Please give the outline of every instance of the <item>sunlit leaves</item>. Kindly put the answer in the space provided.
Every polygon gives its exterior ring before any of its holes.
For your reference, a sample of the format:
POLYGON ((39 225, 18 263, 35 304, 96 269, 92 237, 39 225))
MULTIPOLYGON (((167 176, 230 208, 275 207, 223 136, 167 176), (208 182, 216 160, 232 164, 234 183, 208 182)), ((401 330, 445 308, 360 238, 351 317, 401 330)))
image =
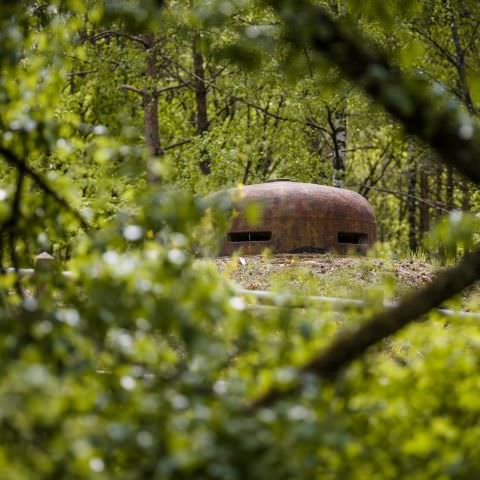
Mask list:
MULTIPOLYGON (((330 177, 332 142, 326 115, 329 108, 346 108, 348 118, 350 188, 362 187, 378 209, 381 234, 394 241, 391 258, 405 242, 407 233, 397 198, 379 193, 385 185, 375 178, 383 166, 374 162, 393 158, 389 181, 400 183, 410 157, 398 128, 309 51, 287 52, 280 38, 277 18, 261 5, 248 1, 168 2, 169 12, 161 1, 84 2, 72 0, 23 10, 2 4, 0 106, 1 140, 91 221, 97 231, 81 232, 77 222, 31 180, 27 178, 14 230, 16 248, 2 258, 10 265, 16 254, 22 266, 31 266, 37 250, 50 249, 58 260, 57 268, 21 280, 19 290, 14 274, 0 275, 0 475, 10 479, 49 478, 215 478, 219 479, 268 478, 478 478, 478 388, 479 338, 477 321, 435 316, 377 347, 334 382, 323 382, 311 375, 298 379, 299 368, 328 343, 338 329, 359 323, 358 311, 335 312, 330 308, 298 307, 292 284, 307 294, 314 288, 310 272, 298 269, 277 277, 273 305, 266 306, 241 293, 202 255, 215 254, 227 229, 233 203, 229 193, 199 198, 192 195, 281 176, 324 183, 330 177), (159 98, 159 128, 166 155, 153 162, 164 183, 146 186, 142 95, 126 93, 121 84, 150 89, 185 81, 186 87, 159 98), (198 32, 207 70, 210 121, 207 133, 196 135, 191 55, 193 34, 198 32), (97 30, 116 29, 123 34, 155 32, 160 78, 145 80, 146 52, 136 38, 94 38, 97 30), (280 390, 298 382, 298 393, 269 408, 246 412, 248 402, 275 384, 280 390), (198 163, 208 154, 213 168, 208 178, 199 172, 198 163), (279 67, 290 63, 290 84, 279 67)), ((419 2, 329 2, 332 13, 384 39, 396 22, 417 12, 419 2)), ((430 249, 452 256, 477 244, 478 217, 454 212, 434 229, 430 249)), ((425 43, 407 36, 402 25, 395 33, 405 47, 400 51, 399 68, 427 70, 425 43)), ((15 193, 15 168, 2 165, 0 191, 0 222, 8 216, 15 193)), ((362 315, 369 316, 396 290, 390 277, 384 278, 380 288, 353 293, 367 299, 362 315)), ((408 113, 412 107, 402 91, 386 88, 383 94, 408 113)), ((466 140, 473 134, 473 122, 462 114, 457 135, 466 140)), ((292 18, 302 22, 301 2, 288 2, 292 18)), ((352 281, 339 272, 336 283, 327 287, 336 292, 352 281)), ((365 259, 359 273, 365 282, 373 270, 371 260, 365 259)), ((246 212, 251 225, 258 223, 262 213, 253 207, 246 212)), ((475 71, 469 71, 470 85, 475 87, 475 71)), ((373 76, 386 73, 374 68, 373 76)))
POLYGON ((379 0, 339 0, 337 3, 344 6, 339 7, 354 16, 363 16, 370 20, 375 21, 387 27, 393 27, 394 22, 418 12, 422 8, 413 0, 395 0, 387 2, 379 0))
POLYGON ((431 232, 427 240, 427 247, 439 251, 441 255, 445 255, 448 258, 453 258, 457 255, 471 250, 478 245, 480 229, 480 220, 478 216, 465 213, 459 210, 455 210, 441 220, 431 232))

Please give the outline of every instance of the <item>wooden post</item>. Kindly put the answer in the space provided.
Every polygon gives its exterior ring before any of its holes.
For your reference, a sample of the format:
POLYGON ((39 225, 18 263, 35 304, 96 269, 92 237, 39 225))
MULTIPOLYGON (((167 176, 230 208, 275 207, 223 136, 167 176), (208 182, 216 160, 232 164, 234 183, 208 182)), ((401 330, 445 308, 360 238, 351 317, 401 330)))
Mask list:
POLYGON ((43 273, 52 272, 54 268, 55 264, 55 258, 46 252, 43 252, 35 257, 35 263, 34 265, 35 273, 43 273))
POLYGON ((46 252, 43 252, 35 257, 34 268, 34 275, 37 279, 36 297, 39 299, 46 296, 44 295, 48 290, 47 284, 48 285, 47 281, 39 281, 43 277, 47 277, 52 274, 55 268, 55 258, 46 252))

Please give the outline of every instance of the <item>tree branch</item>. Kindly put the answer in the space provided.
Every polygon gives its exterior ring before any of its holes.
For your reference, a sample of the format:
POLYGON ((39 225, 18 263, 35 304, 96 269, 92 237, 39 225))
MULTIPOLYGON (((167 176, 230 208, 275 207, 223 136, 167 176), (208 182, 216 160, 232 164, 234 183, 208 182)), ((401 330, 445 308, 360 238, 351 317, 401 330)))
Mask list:
POLYGON ((190 82, 186 82, 175 85, 164 87, 159 89, 155 89, 153 92, 154 95, 158 96, 164 93, 181 89, 190 86, 190 82))
MULTIPOLYGON (((21 215, 21 201, 22 193, 25 177, 25 172, 18 169, 16 187, 9 215, 0 226, 0 234, 7 233, 10 256, 14 272, 18 272, 19 266, 18 258, 15 247, 15 234, 17 230, 17 225, 21 215)), ((24 299, 24 293, 18 275, 14 281, 14 286, 20 298, 24 299)))
MULTIPOLYGON (((412 195, 404 192, 399 191, 376 186, 374 185, 368 185, 368 189, 377 191, 381 193, 392 195, 398 198, 406 198, 404 199, 412 198, 416 201, 424 204, 443 213, 443 214, 447 214, 452 211, 447 208, 445 204, 438 202, 429 200, 416 195, 412 195)), ((360 188, 364 185, 360 184, 349 184, 345 187, 352 188, 360 188)), ((359 191, 362 196, 367 196, 362 193, 359 191)))
MULTIPOLYGON (((157 97, 164 93, 181 89, 189 86, 189 82, 186 82, 181 84, 164 87, 159 89, 155 89, 152 91, 152 95, 157 97)), ((143 96, 147 94, 147 90, 143 90, 133 86, 125 84, 119 86, 119 88, 123 90, 129 91, 143 96)))
POLYGON ((285 0, 271 0, 270 2, 285 22, 287 29, 287 39, 301 50, 306 45, 325 56, 338 66, 345 76, 359 86, 390 113, 394 117, 402 123, 407 133, 419 137, 431 146, 446 163, 453 166, 475 183, 480 184, 480 169, 477 162, 480 157, 480 132, 472 119, 463 113, 462 109, 449 106, 430 84, 418 78, 407 78, 382 55, 365 46, 372 43, 358 33, 352 34, 350 25, 348 32, 326 14, 323 8, 311 5, 308 1, 302 1, 300 6, 293 10, 288 7, 289 2, 285 0))
POLYGON ((133 86, 124 84, 119 87, 122 90, 129 91, 140 95, 143 96, 146 94, 146 91, 133 86))
POLYGON ((458 64, 456 59, 451 52, 450 52, 434 39, 427 34, 427 33, 423 31, 419 27, 412 25, 411 30, 436 49, 441 56, 455 68, 458 68, 458 64))
MULTIPOLYGON (((467 256, 456 266, 439 274, 431 283, 419 291, 406 296, 397 306, 384 310, 362 325, 355 329, 345 329, 339 333, 334 341, 324 350, 313 356, 311 360, 299 369, 300 378, 310 374, 327 378, 334 378, 340 370, 362 355, 372 346, 405 327, 415 319, 427 313, 434 308, 439 306, 445 301, 480 279, 480 249, 467 256)), ((298 391, 302 386, 300 380, 294 385, 286 389, 272 388, 252 402, 249 408, 254 409, 266 407, 279 400, 298 391)))
MULTIPOLYGON (((340 28, 323 10, 304 1, 300 10, 283 9, 283 0, 272 0, 272 4, 287 23, 289 41, 303 49, 305 40, 314 50, 322 53, 339 66, 345 75, 360 86, 403 124, 407 132, 417 135, 432 146, 446 162, 456 167, 474 182, 480 183, 480 168, 476 165, 480 154, 480 135, 471 122, 466 130, 462 130, 466 124, 459 110, 439 107, 432 94, 430 87, 423 82, 407 79, 382 56, 367 50, 365 40, 356 40, 340 28)), ((301 379, 310 374, 333 379, 343 368, 362 355, 372 346, 396 332, 480 279, 480 250, 467 255, 457 266, 439 274, 436 279, 419 291, 406 296, 397 306, 384 310, 356 329, 347 329, 340 332, 332 343, 300 368, 297 382, 285 389, 273 387, 249 404, 248 411, 266 407, 302 388, 301 379)))
POLYGON ((85 70, 87 71, 69 72, 67 75, 69 78, 78 76, 83 77, 90 74, 98 73, 98 70, 85 70))
POLYGON ((38 173, 29 166, 12 151, 4 147, 0 146, 0 153, 10 165, 14 167, 22 174, 30 177, 39 188, 58 203, 63 208, 71 214, 80 224, 84 230, 89 230, 91 227, 87 220, 61 196, 48 185, 39 173, 38 173))
POLYGON ((167 146, 164 148, 164 152, 165 151, 171 150, 190 143, 193 142, 193 139, 187 139, 183 140, 167 146))
POLYGON ((138 43, 147 49, 151 47, 151 44, 147 41, 140 35, 134 35, 123 32, 116 31, 110 30, 100 32, 90 37, 90 41, 93 43, 101 39, 106 39, 114 37, 125 38, 131 41, 138 43))

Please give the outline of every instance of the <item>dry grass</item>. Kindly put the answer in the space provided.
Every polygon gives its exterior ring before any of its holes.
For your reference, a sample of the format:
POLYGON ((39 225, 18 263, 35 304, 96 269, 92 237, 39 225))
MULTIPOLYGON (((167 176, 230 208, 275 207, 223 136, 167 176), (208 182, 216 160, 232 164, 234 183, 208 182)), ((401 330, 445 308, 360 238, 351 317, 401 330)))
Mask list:
POLYGON ((245 288, 260 290, 275 288, 288 287, 299 293, 338 296, 361 296, 365 293, 365 289, 377 288, 388 289, 396 296, 429 281, 434 274, 435 268, 424 261, 411 259, 393 262, 374 258, 325 254, 300 254, 296 255, 282 254, 268 257, 256 256, 244 256, 238 259, 226 257, 221 257, 215 260, 218 269, 230 278, 245 288))

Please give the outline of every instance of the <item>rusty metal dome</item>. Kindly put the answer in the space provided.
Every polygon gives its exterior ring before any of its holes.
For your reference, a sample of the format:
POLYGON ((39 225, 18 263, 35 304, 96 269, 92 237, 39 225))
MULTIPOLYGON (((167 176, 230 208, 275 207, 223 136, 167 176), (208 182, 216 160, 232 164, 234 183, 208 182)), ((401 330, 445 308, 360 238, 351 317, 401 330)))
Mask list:
POLYGON ((376 225, 374 212, 368 201, 357 193, 349 190, 313 184, 292 182, 285 180, 276 180, 268 183, 239 187, 239 199, 235 202, 238 213, 234 218, 228 236, 221 251, 221 255, 229 255, 241 248, 244 254, 259 254, 266 248, 270 248, 273 253, 322 253, 329 252, 347 253, 353 250, 364 254, 376 239, 376 225), (252 226, 248 224, 245 213, 245 207, 253 203, 260 205, 263 217, 258 225, 252 226))

